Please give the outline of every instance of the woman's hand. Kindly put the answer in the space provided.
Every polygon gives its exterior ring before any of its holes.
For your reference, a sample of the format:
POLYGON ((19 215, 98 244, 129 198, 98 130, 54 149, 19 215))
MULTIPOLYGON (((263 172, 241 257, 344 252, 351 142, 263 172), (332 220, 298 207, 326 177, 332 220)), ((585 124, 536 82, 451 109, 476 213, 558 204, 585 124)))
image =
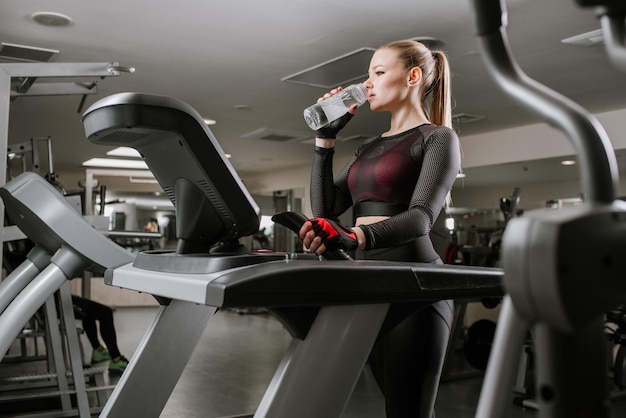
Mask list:
MULTIPOLYGON (((354 115, 357 107, 356 103, 350 107, 347 113, 340 117, 340 118, 325 125, 316 131, 316 145, 325 148, 330 148, 334 146, 334 140, 340 130, 344 128, 354 115)), ((341 92, 344 89, 340 86, 323 95, 317 101, 318 103, 327 99, 341 92)))
POLYGON ((318 255, 322 255, 326 251, 326 247, 321 237, 317 236, 310 221, 306 221, 302 226, 299 232, 299 236, 305 248, 307 248, 312 252, 318 255))
POLYGON ((319 255, 323 254, 327 248, 335 248, 350 251, 358 247, 359 241, 356 232, 353 230, 342 226, 332 220, 324 218, 313 218, 304 223, 299 233, 300 238, 303 240, 303 244, 311 251, 319 255))
MULTIPOLYGON (((343 87, 340 86, 336 88, 327 93, 323 96, 319 98, 318 99, 317 101, 318 103, 331 97, 335 95, 343 90, 343 87)), ((358 106, 358 105, 354 104, 349 108, 348 112, 354 115, 358 106)))

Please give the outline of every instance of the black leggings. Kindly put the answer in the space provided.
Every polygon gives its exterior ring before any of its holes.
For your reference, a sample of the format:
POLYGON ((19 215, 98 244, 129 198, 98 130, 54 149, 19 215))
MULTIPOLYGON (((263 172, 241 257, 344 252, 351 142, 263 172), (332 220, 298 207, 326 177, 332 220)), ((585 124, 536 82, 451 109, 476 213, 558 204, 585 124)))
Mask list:
POLYGON ((87 299, 72 295, 72 299, 76 318, 82 320, 83 328, 91 345, 94 349, 102 346, 98 338, 96 322, 99 321, 100 334, 112 358, 115 358, 121 355, 117 344, 116 333, 113 318, 113 310, 107 306, 87 299))
MULTIPOLYGON (((453 303, 450 299, 433 303, 413 303, 393 304, 369 358, 369 365, 385 398, 385 409, 387 418, 434 418, 434 407, 454 315, 453 303)), ((357 251, 356 258, 361 259, 377 259, 397 261, 413 261, 416 253, 411 245, 381 250, 357 251)), ((442 263, 436 258, 427 262, 442 263)))

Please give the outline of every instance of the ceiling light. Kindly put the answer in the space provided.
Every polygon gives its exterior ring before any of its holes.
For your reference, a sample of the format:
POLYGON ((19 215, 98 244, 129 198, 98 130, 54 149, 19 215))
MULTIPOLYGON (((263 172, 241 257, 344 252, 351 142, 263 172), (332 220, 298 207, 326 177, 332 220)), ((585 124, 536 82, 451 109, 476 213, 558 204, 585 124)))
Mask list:
POLYGON ((82 163, 83 166, 90 167, 120 168, 135 169, 148 169, 148 167, 143 160, 128 160, 124 159, 102 158, 92 158, 82 163))
POLYGON ((73 21, 69 16, 62 14, 54 12, 36 12, 30 15, 30 17, 33 21, 41 25, 46 26, 59 27, 72 25, 73 21))
POLYGON ((143 184, 158 184, 158 181, 154 178, 139 178, 131 176, 129 177, 129 181, 130 183, 143 184))
POLYGON ((561 160, 561 165, 567 166, 571 166, 576 164, 576 161, 574 160, 563 160, 562 162, 561 160))
POLYGON ((461 178, 461 179, 466 177, 466 174, 465 173, 461 173, 461 172, 457 174, 456 177, 457 178, 461 178))
POLYGON ((203 118, 204 122, 208 125, 215 125, 216 123, 216 121, 212 119, 207 118, 203 118))
POLYGON ((119 147, 114 149, 107 152, 106 154, 110 156, 121 157, 129 157, 142 158, 141 154, 135 149, 130 147, 119 147))

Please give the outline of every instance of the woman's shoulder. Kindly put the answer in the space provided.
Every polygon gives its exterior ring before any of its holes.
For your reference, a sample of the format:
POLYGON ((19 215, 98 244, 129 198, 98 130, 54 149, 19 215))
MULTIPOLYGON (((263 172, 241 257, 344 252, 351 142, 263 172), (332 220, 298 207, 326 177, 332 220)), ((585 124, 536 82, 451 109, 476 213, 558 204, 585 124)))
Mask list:
POLYGON ((439 141, 458 142, 459 140, 458 135, 456 131, 446 126, 437 125, 433 124, 425 124, 418 127, 420 131, 424 137, 424 142, 433 141, 439 141))
POLYGON ((416 127, 423 133, 428 133, 428 134, 432 133, 445 134, 457 136, 456 131, 446 126, 433 124, 431 123, 427 123, 416 127))

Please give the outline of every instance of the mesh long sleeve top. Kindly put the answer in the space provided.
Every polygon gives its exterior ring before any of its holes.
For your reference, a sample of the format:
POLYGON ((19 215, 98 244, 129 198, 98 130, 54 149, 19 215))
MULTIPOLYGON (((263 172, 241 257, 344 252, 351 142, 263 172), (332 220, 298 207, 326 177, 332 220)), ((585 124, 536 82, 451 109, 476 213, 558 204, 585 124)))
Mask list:
MULTIPOLYGON (((436 218, 445 204, 446 199, 460 168, 460 146, 458 136, 450 128, 429 124, 424 124, 402 133, 387 137, 380 136, 362 143, 337 177, 333 177, 333 148, 315 147, 311 179, 311 198, 313 215, 317 217, 336 218, 352 206, 365 202, 380 202, 402 208, 400 212, 383 221, 367 225, 360 225, 366 236, 366 249, 390 247, 403 244, 429 233, 436 218)), ((379 213, 360 213, 359 216, 380 215, 379 213)))

